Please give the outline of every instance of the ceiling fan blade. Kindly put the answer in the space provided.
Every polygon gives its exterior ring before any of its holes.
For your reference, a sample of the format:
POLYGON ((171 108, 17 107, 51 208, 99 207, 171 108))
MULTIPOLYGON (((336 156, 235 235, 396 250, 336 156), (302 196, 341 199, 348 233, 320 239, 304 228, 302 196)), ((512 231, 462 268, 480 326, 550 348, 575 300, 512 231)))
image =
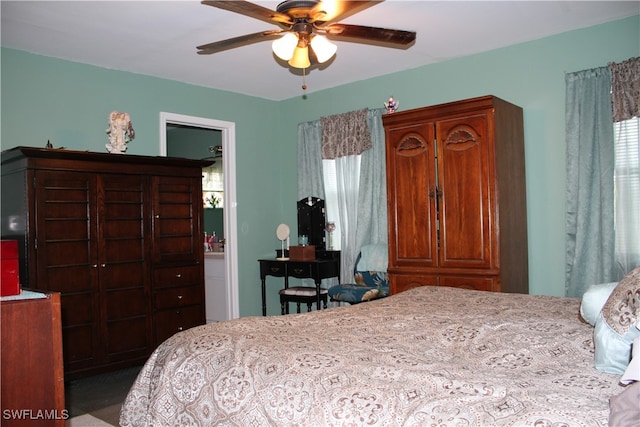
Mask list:
POLYGON ((198 52, 196 53, 203 55, 211 54, 230 49, 262 41, 273 39, 282 34, 286 30, 269 30, 267 31, 259 32, 245 35, 224 40, 203 45, 197 46, 198 52))
POLYGON ((346 1, 330 0, 323 0, 316 4, 308 15, 311 17, 310 22, 315 22, 318 27, 322 27, 331 23, 339 21, 372 6, 373 6, 378 4, 385 0, 350 0, 346 1))
POLYGON ((366 40, 374 42, 386 43, 400 45, 408 45, 415 41, 416 36, 416 32, 364 26, 344 24, 332 24, 323 28, 330 36, 345 38, 349 38, 366 40))
POLYGON ((281 13, 244 0, 210 0, 206 1, 201 1, 202 4, 230 11, 272 23, 291 25, 293 22, 289 16, 281 13))

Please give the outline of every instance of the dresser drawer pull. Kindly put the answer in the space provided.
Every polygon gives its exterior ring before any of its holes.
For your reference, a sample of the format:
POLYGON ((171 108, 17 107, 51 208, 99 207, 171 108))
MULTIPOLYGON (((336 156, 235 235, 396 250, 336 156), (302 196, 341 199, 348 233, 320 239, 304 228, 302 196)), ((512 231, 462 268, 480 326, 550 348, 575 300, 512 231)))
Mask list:
POLYGON ((272 267, 270 268, 272 272, 278 272, 282 269, 279 267, 272 267))
POLYGON ((178 300, 180 300, 184 297, 181 295, 179 295, 177 296, 178 300))
POLYGON ((297 268, 299 269, 294 269, 294 271, 296 274, 300 274, 305 273, 303 272, 306 270, 302 269, 297 268))
POLYGON ((177 278, 181 278, 182 276, 182 275, 178 273, 178 275, 177 273, 175 277, 177 278))

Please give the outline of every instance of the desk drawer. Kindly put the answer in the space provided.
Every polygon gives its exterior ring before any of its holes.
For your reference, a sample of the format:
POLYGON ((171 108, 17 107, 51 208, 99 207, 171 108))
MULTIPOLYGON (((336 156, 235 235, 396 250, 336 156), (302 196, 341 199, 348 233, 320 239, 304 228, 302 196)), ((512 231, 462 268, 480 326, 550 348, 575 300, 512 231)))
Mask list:
POLYGON ((308 262, 297 262, 293 261, 288 263, 287 269, 288 275, 293 277, 300 278, 308 278, 313 277, 313 265, 308 262))
POLYGON ((261 263, 262 275, 268 275, 278 277, 284 277, 286 274, 287 268, 285 263, 280 261, 274 261, 272 262, 265 262, 261 263))

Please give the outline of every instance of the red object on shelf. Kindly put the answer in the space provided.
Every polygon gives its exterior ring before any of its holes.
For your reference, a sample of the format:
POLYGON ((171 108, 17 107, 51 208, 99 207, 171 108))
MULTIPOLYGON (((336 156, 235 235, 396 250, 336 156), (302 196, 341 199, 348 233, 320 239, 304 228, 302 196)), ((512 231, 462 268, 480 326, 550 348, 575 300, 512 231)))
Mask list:
POLYGON ((0 269, 1 275, 0 280, 0 296, 8 296, 20 294, 18 243, 16 240, 0 240, 0 269))

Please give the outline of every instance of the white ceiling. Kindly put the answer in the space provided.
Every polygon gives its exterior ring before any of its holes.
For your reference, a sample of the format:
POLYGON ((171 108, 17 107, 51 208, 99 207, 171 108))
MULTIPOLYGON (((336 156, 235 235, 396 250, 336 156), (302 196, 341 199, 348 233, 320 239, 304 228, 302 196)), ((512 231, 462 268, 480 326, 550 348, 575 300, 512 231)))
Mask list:
MULTIPOLYGON (((201 4, 194 1, 12 1, 1 0, 1 44, 5 47, 102 67, 153 76, 275 100, 287 99, 303 94, 300 70, 290 69, 273 55, 268 41, 206 56, 195 54, 197 45, 278 27, 256 19, 201 4)), ((410 1, 388 0, 345 19, 343 23, 416 31, 417 39, 414 45, 405 50, 338 41, 338 54, 321 68, 308 69, 306 93, 506 46, 640 14, 640 1, 410 1)), ((254 1, 262 6, 275 9, 279 1, 254 1)))

